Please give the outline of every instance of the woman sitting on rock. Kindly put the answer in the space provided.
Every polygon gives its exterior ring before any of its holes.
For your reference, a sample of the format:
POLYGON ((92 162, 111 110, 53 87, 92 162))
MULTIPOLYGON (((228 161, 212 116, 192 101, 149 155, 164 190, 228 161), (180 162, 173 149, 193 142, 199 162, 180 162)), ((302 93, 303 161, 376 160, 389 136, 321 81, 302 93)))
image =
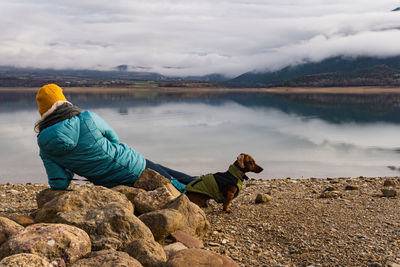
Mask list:
POLYGON ((86 178, 94 184, 111 188, 118 185, 125 185, 132 186, 145 168, 149 168, 170 179, 173 185, 180 190, 195 178, 186 174, 170 169, 146 159, 140 154, 123 143, 120 143, 117 135, 109 125, 95 113, 90 111, 83 112, 66 100, 61 88, 54 84, 48 84, 39 89, 36 98, 41 118, 34 127, 38 133, 37 140, 40 150, 40 156, 43 161, 51 188, 54 189, 65 190, 69 185, 74 173, 86 178))

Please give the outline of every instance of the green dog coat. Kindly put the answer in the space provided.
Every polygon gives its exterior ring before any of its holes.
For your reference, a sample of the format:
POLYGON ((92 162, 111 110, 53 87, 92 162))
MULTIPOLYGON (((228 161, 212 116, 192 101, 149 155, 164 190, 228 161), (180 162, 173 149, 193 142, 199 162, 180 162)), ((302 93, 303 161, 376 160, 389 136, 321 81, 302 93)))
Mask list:
POLYGON ((248 178, 235 166, 231 165, 227 171, 223 173, 219 172, 214 174, 208 174, 201 176, 187 185, 184 189, 185 191, 199 193, 207 195, 215 200, 219 203, 223 203, 224 201, 223 188, 227 185, 235 185, 238 189, 234 197, 234 198, 239 194, 242 189, 243 185, 243 180, 248 178))

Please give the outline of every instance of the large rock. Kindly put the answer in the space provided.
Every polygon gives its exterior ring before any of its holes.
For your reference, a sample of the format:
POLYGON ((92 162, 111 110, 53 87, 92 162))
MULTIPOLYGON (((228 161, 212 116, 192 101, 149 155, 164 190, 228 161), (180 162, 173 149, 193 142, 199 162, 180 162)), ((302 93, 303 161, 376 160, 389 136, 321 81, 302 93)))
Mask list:
POLYGON ((0 267, 12 266, 17 267, 46 267, 55 266, 50 264, 46 258, 34 254, 26 253, 20 253, 22 254, 17 254, 9 256, 0 261, 0 267))
POLYGON ((165 266, 168 267, 176 267, 197 266, 223 267, 239 267, 239 265, 229 258, 225 256, 220 255, 213 252, 200 249, 191 249, 181 250, 174 254, 170 258, 165 266))
POLYGON ((0 247, 0 259, 11 255, 23 253, 29 253, 39 255, 45 257, 51 261, 55 260, 59 262, 73 263, 73 262, 82 257, 91 251, 91 244, 90 239, 86 232, 76 227, 62 224, 48 224, 42 223, 28 226, 27 228, 12 237, 0 247))
POLYGON ((57 191, 54 193, 55 190, 47 190, 42 191, 41 200, 51 198, 51 200, 41 205, 41 208, 35 213, 35 220, 38 222, 59 222, 59 215, 65 213, 71 212, 85 214, 90 210, 98 208, 102 208, 110 203, 114 202, 127 209, 133 212, 133 207, 131 202, 123 194, 101 186, 89 186, 84 185, 73 187, 73 190, 67 191, 57 191))
POLYGON ((107 250, 103 250, 89 253, 86 257, 75 262, 71 267, 91 267, 95 266, 108 267, 142 267, 142 264, 128 254, 124 252, 118 251, 111 249, 107 250))
POLYGON ((134 183, 134 187, 143 189, 147 191, 151 191, 168 184, 171 183, 169 182, 171 181, 154 170, 146 168, 142 173, 138 180, 134 183))
POLYGON ((64 192, 43 205, 42 208, 37 211, 35 219, 39 222, 45 222, 62 223, 76 226, 86 231, 90 236, 94 250, 98 250, 111 248, 118 249, 123 245, 137 238, 153 238, 151 232, 138 218, 133 215, 133 207, 131 202, 123 194, 100 186, 75 186, 73 190, 64 192))
POLYGON ((24 227, 9 219, 4 217, 0 217, 0 245, 7 241, 11 236, 16 234, 24 229, 24 227))
POLYGON ((153 236, 149 228, 129 210, 121 206, 117 203, 111 203, 102 208, 93 209, 88 211, 84 214, 80 212, 71 212, 58 214, 59 221, 64 223, 74 225, 84 230, 89 234, 92 241, 93 250, 110 249, 108 248, 118 249, 135 239, 148 239, 152 240, 153 236))
POLYGON ((140 193, 146 191, 143 189, 128 186, 120 185, 118 186, 114 187, 113 186, 112 190, 116 191, 125 195, 130 202, 131 200, 131 203, 134 203, 134 198, 140 193))
POLYGON ((163 206, 170 201, 178 197, 180 193, 172 184, 168 184, 158 188, 152 191, 147 191, 140 193, 135 197, 134 202, 135 208, 138 213, 142 214, 160 209, 163 206))
POLYGON ((130 243, 125 249, 127 253, 139 261, 143 266, 148 267, 152 267, 163 266, 167 260, 167 258, 163 248, 160 244, 152 240, 137 239, 130 243))
POLYGON ((166 209, 174 209, 179 211, 183 215, 184 219, 184 226, 179 230, 182 230, 193 236, 202 237, 208 230, 210 225, 203 210, 195 204, 188 199, 186 195, 182 194, 179 197, 173 200, 166 204, 163 208, 166 209))
POLYGON ((183 216, 178 210, 172 209, 163 209, 159 210, 140 215, 139 218, 148 227, 149 227, 154 236, 155 240, 161 242, 171 234, 185 226, 186 221, 183 216))

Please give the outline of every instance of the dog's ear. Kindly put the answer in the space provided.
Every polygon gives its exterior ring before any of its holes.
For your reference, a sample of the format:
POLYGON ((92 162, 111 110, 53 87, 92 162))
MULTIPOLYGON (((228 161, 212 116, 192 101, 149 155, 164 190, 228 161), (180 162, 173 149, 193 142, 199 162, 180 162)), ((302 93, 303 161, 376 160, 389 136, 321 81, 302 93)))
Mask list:
POLYGON ((240 168, 244 169, 245 167, 245 158, 246 154, 242 153, 237 157, 237 162, 240 168))

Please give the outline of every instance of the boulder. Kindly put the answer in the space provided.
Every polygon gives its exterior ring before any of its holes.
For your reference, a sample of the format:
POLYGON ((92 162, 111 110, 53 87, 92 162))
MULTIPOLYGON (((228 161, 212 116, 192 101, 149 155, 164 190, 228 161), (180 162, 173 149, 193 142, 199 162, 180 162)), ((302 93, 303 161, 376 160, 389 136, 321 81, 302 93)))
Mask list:
POLYGON ((132 205, 134 202, 134 198, 140 193, 145 191, 145 190, 138 188, 128 186, 120 185, 119 186, 113 187, 112 190, 116 191, 125 195, 129 201, 131 201, 132 205))
POLYGON ((20 253, 22 254, 17 254, 9 256, 0 261, 0 266, 3 267, 9 266, 26 267, 48 267, 53 266, 55 265, 50 265, 46 258, 34 254, 26 253, 20 253))
POLYGON ((0 245, 7 241, 10 237, 16 234, 24 229, 24 227, 9 219, 5 217, 0 217, 0 245))
POLYGON ((128 244, 124 250, 131 256, 138 260, 144 267, 152 267, 163 266, 167 260, 167 258, 163 248, 160 244, 153 240, 137 239, 128 244))
POLYGON ((166 209, 173 209, 177 210, 182 214, 184 218, 183 223, 184 221, 184 226, 179 230, 182 230, 193 236, 200 237, 204 236, 204 235, 208 230, 210 226, 205 214, 203 210, 195 204, 188 199, 186 195, 182 194, 179 197, 167 203, 163 208, 166 209))
POLYGON ((166 254, 168 259, 177 252, 181 250, 187 249, 187 247, 183 244, 179 242, 177 242, 164 246, 164 250, 166 254))
POLYGON ((183 231, 179 230, 172 234, 171 235, 174 240, 183 244, 188 248, 203 248, 204 246, 202 241, 190 235, 183 231))
POLYGON ((90 267, 94 266, 109 267, 142 267, 141 263, 124 252, 118 251, 111 249, 107 250, 103 250, 89 253, 86 257, 75 262, 71 267, 90 267))
POLYGON ((259 195, 258 193, 255 199, 255 203, 257 204, 266 203, 270 201, 271 201, 272 197, 271 196, 267 194, 263 194, 259 193, 259 195))
POLYGON ((114 202, 127 209, 133 212, 133 207, 131 202, 123 194, 101 186, 89 186, 84 185, 72 187, 74 189, 67 191, 57 191, 58 193, 54 193, 55 190, 43 190, 42 193, 41 200, 51 198, 51 200, 42 205, 35 214, 35 220, 38 222, 59 222, 59 215, 71 212, 85 214, 89 211, 98 208, 102 208, 110 203, 114 202))
POLYGON ((139 214, 142 214, 157 210, 159 209, 167 203, 180 195, 180 192, 171 184, 167 185, 164 185, 152 191, 147 191, 139 193, 134 199, 134 203, 136 210, 139 214))
POLYGON ((170 184, 170 180, 163 176, 157 172, 151 169, 148 168, 143 171, 141 175, 138 179, 134 184, 134 187, 143 189, 147 191, 151 191, 168 184, 170 184))
POLYGON ((76 227, 62 224, 49 224, 42 223, 29 226, 22 231, 8 239, 0 248, 0 259, 11 255, 23 253, 30 253, 45 257, 51 261, 55 260, 60 263, 61 262, 72 263, 85 255, 91 251, 91 244, 90 239, 86 232, 76 227))
POLYGON ((220 255, 213 252, 200 249, 193 248, 191 249, 181 250, 177 252, 173 255, 171 257, 167 262, 165 266, 168 267, 176 267, 197 266, 201 266, 224 267, 239 267, 239 265, 229 258, 225 256, 220 255))
POLYGON ((135 239, 141 238, 144 239, 153 239, 153 236, 149 228, 129 210, 119 205, 119 203, 110 203, 107 206, 87 211, 83 214, 82 212, 66 212, 58 214, 58 221, 64 223, 74 225, 86 231, 89 235, 92 241, 92 249, 95 250, 110 249, 108 248, 118 249, 135 239))
POLYGON ((50 201, 46 203, 37 212, 35 218, 37 222, 45 222, 62 223, 76 226, 86 231, 90 236, 93 246, 93 250, 98 250, 112 248, 117 249, 136 238, 153 238, 151 232, 137 217, 133 215, 133 205, 123 194, 100 186, 75 186, 73 189, 55 197, 50 201))
POLYGON ((185 221, 183 216, 178 210, 172 209, 162 209, 159 210, 140 215, 138 218, 150 229, 153 234, 156 241, 162 242, 172 233, 184 227, 185 221))

